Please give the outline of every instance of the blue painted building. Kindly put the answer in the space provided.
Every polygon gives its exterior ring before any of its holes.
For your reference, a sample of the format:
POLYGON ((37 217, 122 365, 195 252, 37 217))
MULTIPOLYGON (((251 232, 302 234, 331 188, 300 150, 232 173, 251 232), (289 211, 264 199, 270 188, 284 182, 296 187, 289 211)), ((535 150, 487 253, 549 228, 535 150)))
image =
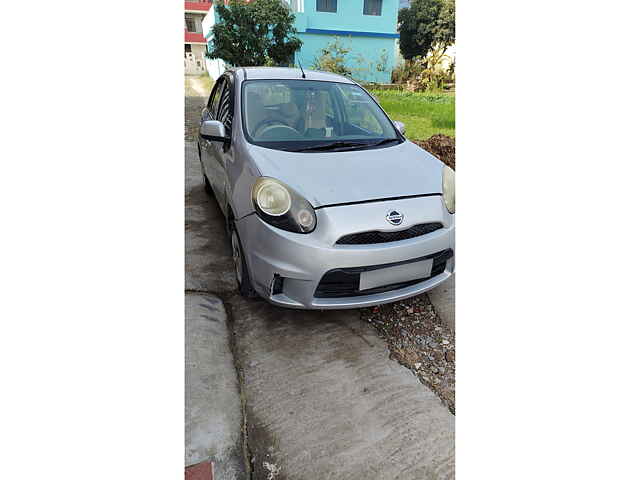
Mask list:
POLYGON ((351 49, 347 57, 347 65, 352 72, 354 78, 361 81, 383 83, 390 83, 392 71, 396 64, 396 43, 398 37, 397 28, 398 0, 302 0, 298 3, 290 2, 294 9, 303 3, 303 11, 296 11, 296 28, 303 45, 300 51, 296 52, 296 64, 299 59, 304 67, 311 68, 315 58, 320 56, 320 50, 338 37, 341 44, 351 49))
MULTIPOLYGON (((342 45, 350 49, 346 63, 356 80, 365 82, 390 83, 392 71, 396 64, 396 44, 399 37, 397 30, 397 19, 399 0, 283 0, 296 16, 295 26, 299 37, 303 42, 303 46, 295 55, 296 64, 300 61, 304 68, 311 69, 315 59, 321 55, 321 49, 338 38, 342 45)), ((210 32, 204 33, 210 42, 210 32)), ((214 9, 210 10, 211 17, 214 9)))

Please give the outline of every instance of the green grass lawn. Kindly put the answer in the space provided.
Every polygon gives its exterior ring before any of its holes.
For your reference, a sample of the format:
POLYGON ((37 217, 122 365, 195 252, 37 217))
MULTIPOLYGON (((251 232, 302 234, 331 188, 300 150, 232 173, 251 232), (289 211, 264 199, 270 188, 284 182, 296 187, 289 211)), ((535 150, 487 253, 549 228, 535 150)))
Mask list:
POLYGON ((412 140, 425 140, 435 134, 443 134, 455 138, 455 96, 451 94, 440 93, 414 92, 383 90, 372 90, 369 92, 376 96, 382 107, 393 120, 398 120, 405 123, 407 137, 412 140))

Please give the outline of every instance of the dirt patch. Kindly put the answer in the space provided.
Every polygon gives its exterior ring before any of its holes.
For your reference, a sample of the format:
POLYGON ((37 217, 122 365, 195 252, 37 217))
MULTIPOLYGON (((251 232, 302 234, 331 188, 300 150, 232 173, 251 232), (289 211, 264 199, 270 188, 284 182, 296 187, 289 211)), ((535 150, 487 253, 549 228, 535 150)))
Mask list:
POLYGON ((415 141, 416 144, 439 158, 443 162, 453 169, 455 170, 455 138, 450 137, 442 134, 437 134, 424 141, 415 141))
POLYGON ((455 338, 448 326, 438 317, 426 293, 403 301, 361 310, 361 318, 375 327, 381 337, 385 339, 391 352, 390 356, 409 369, 419 378, 421 382, 435 392, 452 413, 455 414, 455 338))

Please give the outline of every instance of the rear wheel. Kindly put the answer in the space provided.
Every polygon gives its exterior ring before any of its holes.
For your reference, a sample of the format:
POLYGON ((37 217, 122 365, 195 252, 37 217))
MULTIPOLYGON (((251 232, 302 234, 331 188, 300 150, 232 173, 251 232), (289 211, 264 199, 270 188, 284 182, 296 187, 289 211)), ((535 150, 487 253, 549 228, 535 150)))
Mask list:
POLYGON ((231 246, 236 278, 240 294, 244 297, 251 298, 256 297, 256 293, 251 284, 245 258, 243 250, 237 233, 234 227, 232 225, 231 234, 231 246))

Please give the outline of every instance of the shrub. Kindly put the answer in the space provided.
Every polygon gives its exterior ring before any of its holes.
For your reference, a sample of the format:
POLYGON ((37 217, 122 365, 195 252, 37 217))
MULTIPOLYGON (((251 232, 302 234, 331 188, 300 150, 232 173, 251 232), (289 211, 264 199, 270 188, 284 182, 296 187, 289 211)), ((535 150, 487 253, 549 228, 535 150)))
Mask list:
POLYGON ((335 36, 335 39, 320 50, 320 56, 315 58, 313 64, 313 69, 330 72, 351 77, 352 71, 346 66, 347 56, 352 50, 348 47, 343 45, 339 38, 335 36))
POLYGON ((425 56, 417 58, 413 60, 406 61, 395 69, 392 74, 392 79, 394 83, 399 83, 407 85, 408 90, 413 91, 431 90, 436 91, 441 90, 447 83, 451 83, 455 81, 455 62, 446 53, 446 46, 442 45, 438 45, 433 47, 432 51, 425 56))

